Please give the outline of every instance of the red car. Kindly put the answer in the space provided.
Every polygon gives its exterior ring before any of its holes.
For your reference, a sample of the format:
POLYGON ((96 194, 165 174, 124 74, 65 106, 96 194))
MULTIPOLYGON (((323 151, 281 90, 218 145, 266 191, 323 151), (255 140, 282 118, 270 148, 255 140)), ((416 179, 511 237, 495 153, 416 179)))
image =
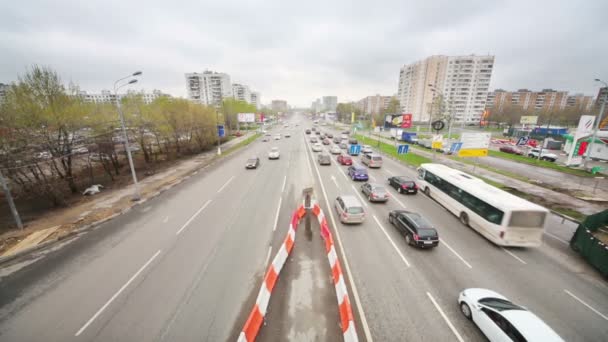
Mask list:
POLYGON ((512 146, 502 146, 498 149, 502 152, 506 153, 519 155, 523 155, 523 152, 517 148, 512 146))
POLYGON ((348 166, 352 165, 352 159, 350 156, 346 155, 339 155, 337 158, 337 162, 342 165, 348 165, 348 166))

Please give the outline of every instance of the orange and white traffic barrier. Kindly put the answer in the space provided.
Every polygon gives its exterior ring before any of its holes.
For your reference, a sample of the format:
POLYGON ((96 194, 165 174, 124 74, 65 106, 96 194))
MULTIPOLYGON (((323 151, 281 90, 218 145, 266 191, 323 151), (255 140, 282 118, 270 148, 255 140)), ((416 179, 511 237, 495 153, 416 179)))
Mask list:
POLYGON ((257 297, 256 302, 238 338, 238 342, 250 342, 254 341, 264 320, 271 294, 280 273, 293 247, 295 240, 295 233, 299 223, 300 219, 307 213, 302 205, 294 213, 291 220, 289 230, 283 243, 269 266, 257 297))
POLYGON ((321 234, 325 242, 326 251, 331 269, 338 303, 342 330, 343 332, 344 341, 349 342, 354 341, 358 341, 358 336, 355 328, 353 315, 348 293, 341 267, 335 248, 333 238, 325 216, 321 208, 318 203, 314 202, 312 209, 313 214, 317 217, 320 226, 321 234))

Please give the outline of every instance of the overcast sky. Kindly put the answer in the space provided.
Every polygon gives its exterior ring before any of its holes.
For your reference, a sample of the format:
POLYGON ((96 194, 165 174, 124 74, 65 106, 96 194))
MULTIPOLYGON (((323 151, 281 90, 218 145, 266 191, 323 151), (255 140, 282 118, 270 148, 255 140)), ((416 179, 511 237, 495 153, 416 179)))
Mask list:
POLYGON ((454 55, 489 54, 497 56, 490 89, 551 88, 596 95, 597 89, 594 78, 608 79, 608 0, 563 1, 557 0, 483 0, 307 1, 274 0, 250 1, 217 0, 213 1, 69 0, 0 1, 0 83, 11 83, 32 64, 49 66, 57 71, 65 82, 72 81, 90 93, 111 88, 113 81, 135 70, 143 70, 143 75, 137 88, 160 89, 176 96, 186 95, 184 73, 208 69, 229 73, 233 83, 243 83, 261 92, 263 104, 273 99, 286 99, 291 105, 308 106, 314 98, 326 95, 337 95, 340 102, 375 94, 391 95, 397 93, 399 67, 434 54, 454 55))

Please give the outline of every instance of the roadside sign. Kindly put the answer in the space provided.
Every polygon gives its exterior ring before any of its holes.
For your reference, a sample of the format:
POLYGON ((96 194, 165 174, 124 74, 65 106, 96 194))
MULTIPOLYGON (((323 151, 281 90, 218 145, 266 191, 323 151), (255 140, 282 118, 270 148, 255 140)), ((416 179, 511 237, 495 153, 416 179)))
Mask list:
POLYGON ((407 154, 409 151, 409 145, 399 145, 397 151, 398 154, 407 154))
POLYGON ((450 152, 451 154, 455 154, 460 151, 461 147, 462 147, 462 143, 460 142, 455 142, 454 144, 453 142, 450 148, 450 152))
POLYGON ((432 141, 431 148, 434 149, 441 149, 443 146, 443 135, 439 134, 433 136, 432 141))
POLYGON ((223 125, 217 125, 218 131, 218 136, 220 137, 224 137, 225 135, 225 130, 223 125))
POLYGON ((520 120, 520 124, 529 124, 536 125, 538 120, 538 116, 521 116, 520 120))
POLYGON ((462 144, 458 154, 459 157, 474 157, 487 156, 491 138, 491 133, 461 133, 461 142, 462 144))
POLYGON ((460 157, 484 157, 488 155, 488 149, 463 149, 459 150, 458 155, 460 157))
POLYGON ((523 136, 519 138, 517 144, 515 145, 520 146, 524 146, 528 143, 529 139, 529 136, 523 136))
POLYGON ((354 145, 354 144, 349 146, 349 154, 352 155, 356 155, 360 154, 361 149, 361 145, 354 145))

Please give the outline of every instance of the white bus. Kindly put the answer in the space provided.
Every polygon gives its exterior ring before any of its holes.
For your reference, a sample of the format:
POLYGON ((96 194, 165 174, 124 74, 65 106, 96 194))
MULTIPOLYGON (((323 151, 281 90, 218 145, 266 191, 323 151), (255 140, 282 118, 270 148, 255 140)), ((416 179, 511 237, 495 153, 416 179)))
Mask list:
POLYGON ((535 247, 540 246, 547 216, 550 212, 545 208, 513 195, 488 184, 480 179, 441 164, 421 164, 418 173, 420 187, 426 195, 434 199, 459 218, 464 225, 469 226, 497 245, 504 246, 535 247))

